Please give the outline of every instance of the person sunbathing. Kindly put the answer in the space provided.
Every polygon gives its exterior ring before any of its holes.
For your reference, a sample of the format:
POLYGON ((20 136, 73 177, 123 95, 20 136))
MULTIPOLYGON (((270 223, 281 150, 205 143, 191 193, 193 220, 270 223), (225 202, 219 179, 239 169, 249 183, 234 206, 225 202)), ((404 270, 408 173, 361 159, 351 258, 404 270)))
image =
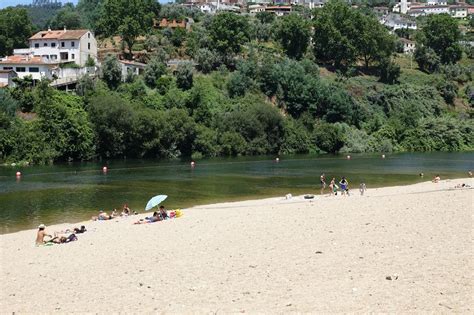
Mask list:
POLYGON ((70 235, 66 237, 67 236, 59 236, 55 237, 45 243, 50 243, 59 244, 68 243, 73 241, 77 241, 77 238, 75 234, 70 234, 70 235))
POLYGON ((102 220, 109 220, 113 219, 113 216, 111 215, 109 216, 106 212, 102 211, 99 211, 99 215, 98 216, 94 216, 91 218, 93 221, 102 220))
POLYGON ((153 223, 159 221, 163 220, 162 219, 159 213, 154 211, 153 216, 149 217, 145 217, 144 219, 141 219, 133 223, 136 224, 142 224, 153 223))

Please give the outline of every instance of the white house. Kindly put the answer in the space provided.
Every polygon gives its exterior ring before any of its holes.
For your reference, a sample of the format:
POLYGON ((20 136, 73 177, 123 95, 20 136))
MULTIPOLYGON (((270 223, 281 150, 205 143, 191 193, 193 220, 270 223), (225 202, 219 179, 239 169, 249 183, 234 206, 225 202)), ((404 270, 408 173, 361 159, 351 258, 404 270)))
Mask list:
POLYGON ((15 71, 20 78, 30 75, 36 80, 40 80, 44 77, 50 79, 52 79, 55 73, 54 69, 58 68, 58 64, 42 57, 38 57, 14 55, 15 56, 10 56, 0 59, 0 70, 8 71, 11 70, 15 71))
POLYGON ((382 24, 394 31, 398 29, 411 29, 416 30, 417 26, 416 22, 400 15, 396 14, 390 14, 388 15, 383 17, 378 21, 382 24))
POLYGON ((428 0, 426 4, 429 6, 438 5, 447 5, 447 1, 445 0, 428 0))
POLYGON ((248 8, 248 12, 253 15, 254 14, 265 11, 265 6, 256 4, 252 5, 249 5, 248 8))
POLYGON ((449 8, 449 6, 445 5, 431 5, 427 6, 413 6, 408 10, 407 14, 414 17, 423 16, 434 14, 441 14, 445 13, 448 14, 450 13, 449 8))
POLYGON ((13 70, 0 70, 0 88, 3 88, 9 86, 14 86, 13 79, 14 78, 18 76, 17 73, 13 70))
POLYGON ((89 57, 97 61, 97 43, 95 38, 91 31, 87 30, 50 30, 46 31, 41 31, 29 38, 30 53, 34 56, 39 56, 49 60, 61 63, 68 62, 73 62, 80 66, 84 66, 89 57))
POLYGON ((415 42, 404 38, 401 38, 400 41, 402 42, 403 46, 403 52, 406 54, 411 54, 415 52, 416 46, 415 42))
POLYGON ((74 63, 83 68, 90 57, 97 62, 97 43, 91 31, 87 30, 49 30, 45 31, 41 31, 29 38, 29 48, 25 49, 14 49, 14 55, 5 57, 0 59, 0 70, 14 70, 20 78, 30 75, 36 80, 40 80, 44 77, 52 80, 54 77, 63 78, 70 76, 75 73, 84 72, 88 72, 88 69, 62 69, 60 64, 67 63, 74 63))
POLYGON ((453 5, 449 6, 450 15, 455 18, 466 18, 469 14, 469 5, 465 5, 459 4, 461 5, 453 5))
POLYGON ((133 61, 125 60, 119 60, 119 61, 121 68, 122 76, 122 80, 125 80, 128 74, 130 73, 134 75, 138 75, 143 74, 146 64, 141 63, 133 61))

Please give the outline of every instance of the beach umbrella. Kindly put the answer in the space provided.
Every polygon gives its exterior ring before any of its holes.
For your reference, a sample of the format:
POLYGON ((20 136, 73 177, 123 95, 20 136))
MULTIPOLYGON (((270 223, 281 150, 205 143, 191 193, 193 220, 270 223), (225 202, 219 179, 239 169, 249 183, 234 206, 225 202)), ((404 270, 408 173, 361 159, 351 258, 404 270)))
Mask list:
POLYGON ((147 211, 153 208, 158 205, 162 202, 167 199, 167 195, 158 195, 156 196, 155 196, 149 200, 146 206, 145 211, 147 211))

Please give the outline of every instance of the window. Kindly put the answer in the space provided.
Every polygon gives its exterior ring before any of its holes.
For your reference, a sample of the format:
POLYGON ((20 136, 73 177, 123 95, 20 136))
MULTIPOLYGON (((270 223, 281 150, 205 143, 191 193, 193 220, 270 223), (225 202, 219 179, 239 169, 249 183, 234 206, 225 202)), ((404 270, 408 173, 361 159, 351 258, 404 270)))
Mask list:
POLYGON ((37 48, 39 48, 39 43, 35 43, 34 47, 37 48))
POLYGON ((48 43, 44 43, 44 45, 42 46, 47 47, 48 45, 48 43))
POLYGON ((71 43, 71 47, 75 47, 75 42, 73 40, 71 43))
POLYGON ((51 43, 51 47, 56 47, 56 43, 51 43))
POLYGON ((71 54, 71 59, 75 59, 75 54, 71 54))
POLYGON ((39 72, 39 68, 37 67, 29 67, 29 72, 39 72))
POLYGON ((90 35, 92 34, 88 33, 88 38, 90 38, 90 35))
POLYGON ((88 50, 92 49, 90 47, 90 43, 88 43, 88 50))
POLYGON ((25 67, 16 67, 16 72, 26 72, 26 71, 25 67))
POLYGON ((13 67, 3 67, 3 70, 13 70, 13 67))
POLYGON ((65 42, 61 42, 61 47, 65 47, 65 42))

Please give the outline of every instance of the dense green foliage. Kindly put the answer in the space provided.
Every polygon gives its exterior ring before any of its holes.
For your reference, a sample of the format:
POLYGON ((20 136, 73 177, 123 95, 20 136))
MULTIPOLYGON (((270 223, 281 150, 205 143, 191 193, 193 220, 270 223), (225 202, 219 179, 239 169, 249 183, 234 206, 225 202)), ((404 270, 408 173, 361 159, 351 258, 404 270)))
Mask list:
MULTIPOLYGON (((417 34, 418 44, 415 59, 423 72, 413 68, 409 58, 395 52, 396 37, 381 26, 367 8, 381 4, 384 0, 370 1, 354 10, 343 1, 332 0, 322 9, 315 10, 314 17, 305 8, 283 18, 261 12, 254 17, 229 13, 206 15, 189 8, 173 5, 160 6, 151 0, 81 0, 77 7, 65 6, 55 11, 50 20, 56 27, 92 27, 100 38, 119 34, 126 43, 128 57, 130 51, 141 51, 134 57, 147 64, 142 74, 123 74, 120 64, 113 54, 102 59, 100 78, 85 76, 80 79, 73 94, 49 88, 48 81, 34 82, 31 78, 17 79, 15 88, 0 90, 0 160, 41 163, 98 158, 156 158, 309 153, 473 150, 474 87, 472 62, 465 57, 457 64, 458 29, 449 17, 429 18, 417 34), (195 19, 191 30, 165 28, 153 30, 151 18, 195 19)), ((20 46, 31 34, 31 28, 9 29, 8 38, 20 46)), ((19 18, 25 12, 15 11, 13 17, 19 18)))
POLYGON ((33 27, 31 23, 26 10, 21 8, 7 8, 0 11, 0 56, 4 56, 12 54, 14 48, 23 48, 28 47, 28 38, 32 35, 33 27))

